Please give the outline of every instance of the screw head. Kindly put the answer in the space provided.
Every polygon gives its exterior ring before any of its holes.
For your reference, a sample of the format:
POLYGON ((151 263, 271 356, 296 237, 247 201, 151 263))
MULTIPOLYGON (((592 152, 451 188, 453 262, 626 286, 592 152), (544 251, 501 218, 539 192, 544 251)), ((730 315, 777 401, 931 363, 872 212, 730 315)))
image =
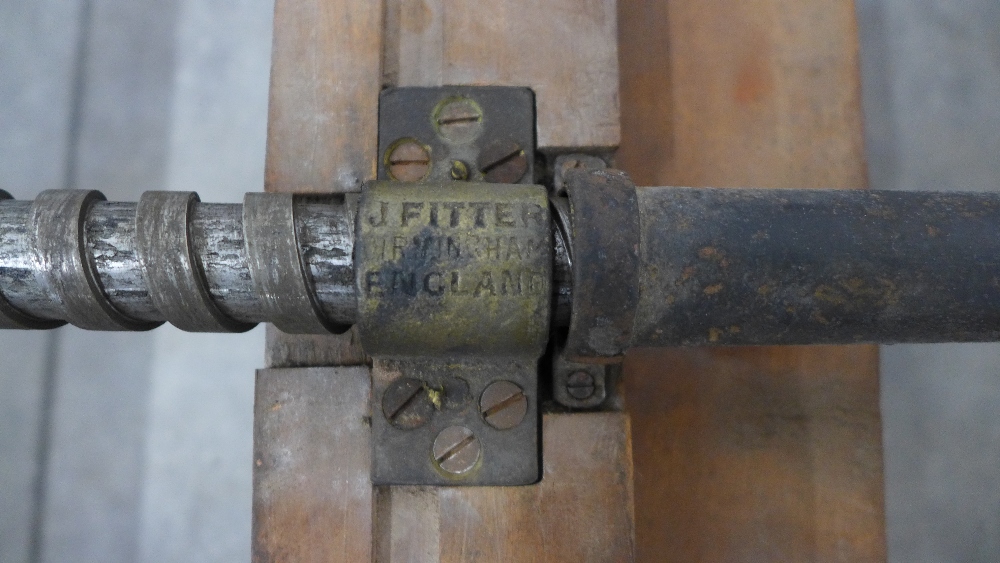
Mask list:
POLYGON ((427 423, 435 412, 435 407, 429 396, 427 389, 423 382, 412 378, 401 378, 392 382, 385 391, 382 398, 382 406, 385 417, 393 426, 405 430, 417 429, 427 423))
POLYGON ((462 97, 446 99, 434 109, 433 120, 436 128, 441 137, 454 143, 461 144, 467 143, 475 139, 481 133, 483 126, 483 112, 480 106, 471 99, 462 97))
POLYGON ((498 381, 489 385, 484 391, 480 399, 480 410, 486 422, 491 426, 499 430, 506 430, 518 426, 523 420, 527 412, 528 402, 522 388, 513 382, 507 381, 498 381))
POLYGON ((567 378, 566 389, 568 394, 575 399, 580 400, 585 400, 593 396, 596 390, 596 384, 593 375, 585 371, 580 370, 573 373, 567 378))
POLYGON ((455 476, 465 475, 474 469, 481 457, 481 445, 478 439, 471 430, 463 426, 451 426, 441 431, 433 443, 432 453, 434 462, 442 471, 455 476))
POLYGON ((393 179, 404 182, 414 182, 419 181, 427 177, 431 168, 430 150, 424 145, 414 139, 401 139, 396 141, 388 148, 385 161, 388 172, 393 179))
POLYGON ((456 181, 464 181, 468 179, 469 175, 468 167, 465 162, 458 160, 453 160, 450 172, 451 178, 456 181))
POLYGON ((500 183, 511 184, 516 183, 523 178, 528 168, 527 156, 522 147, 514 141, 509 139, 501 139, 490 144, 481 151, 477 162, 479 170, 483 173, 486 181, 492 183, 500 183))

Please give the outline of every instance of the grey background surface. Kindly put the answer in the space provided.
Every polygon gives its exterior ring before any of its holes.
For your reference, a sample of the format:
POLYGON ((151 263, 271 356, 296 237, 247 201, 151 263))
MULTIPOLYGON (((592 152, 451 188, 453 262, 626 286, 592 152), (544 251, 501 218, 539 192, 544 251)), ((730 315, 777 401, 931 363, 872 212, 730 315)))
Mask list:
MULTIPOLYGON (((1000 3, 996 0, 857 0, 862 50, 862 72, 871 186, 875 189, 1000 191, 1000 3)), ((882 347, 881 369, 889 559, 898 562, 1000 561, 1000 344, 941 344, 882 347)))
MULTIPOLYGON (((191 335, 166 327, 144 334, 89 333, 68 327, 49 333, 0 332, 0 562, 249 561, 250 554, 253 370, 263 365, 263 332, 260 328, 243 335, 191 335)), ((262 189, 273 0, 0 0, 0 187, 21 198, 32 198, 41 190, 53 188, 101 189, 112 200, 135 200, 143 190, 197 190, 205 201, 240 201, 243 192, 262 189)))
MULTIPOLYGON (((0 562, 249 561, 253 369, 263 364, 263 335, 259 329, 244 335, 189 335, 166 327, 147 334, 94 334, 67 328, 44 334, 0 332, 0 562)), ((112 199, 136 199, 142 190, 196 189, 206 201, 238 201, 243 192, 262 188, 272 0, 0 0, 0 188, 27 199, 46 188, 99 188, 112 199)), ((873 189, 1000 190, 1000 3, 995 0, 858 0, 868 149, 873 189)), ((889 549, 891 561, 997 561, 1000 554, 1000 345, 975 344, 884 347, 882 369, 889 549)))

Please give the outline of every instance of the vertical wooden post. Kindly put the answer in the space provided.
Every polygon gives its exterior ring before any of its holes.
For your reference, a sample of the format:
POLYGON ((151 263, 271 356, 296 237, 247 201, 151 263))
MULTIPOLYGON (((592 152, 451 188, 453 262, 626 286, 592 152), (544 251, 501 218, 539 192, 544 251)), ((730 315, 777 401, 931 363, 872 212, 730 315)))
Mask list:
MULTIPOLYGON (((642 560, 695 561, 755 560, 784 561, 879 561, 885 558, 881 431, 879 409, 877 348, 869 346, 697 350, 636 350, 626 362, 627 402, 634 421, 638 553, 642 560)), ((866 187, 854 7, 850 0, 752 0, 747 2, 619 0, 622 73, 623 138, 618 163, 641 185, 862 188, 866 187)))
MULTIPOLYGON (((323 369, 271 369, 258 372, 255 405, 253 561, 262 562, 295 561, 370 561, 372 548, 372 492, 370 482, 370 425, 366 422, 370 382, 367 366, 351 368, 323 369)), ((266 168, 266 191, 287 192, 358 192, 363 181, 374 178, 377 143, 378 94, 381 86, 383 8, 381 0, 276 0, 266 168)), ((353 331, 341 336, 288 336, 268 326, 267 361, 268 367, 337 366, 364 364, 365 359, 353 331)))

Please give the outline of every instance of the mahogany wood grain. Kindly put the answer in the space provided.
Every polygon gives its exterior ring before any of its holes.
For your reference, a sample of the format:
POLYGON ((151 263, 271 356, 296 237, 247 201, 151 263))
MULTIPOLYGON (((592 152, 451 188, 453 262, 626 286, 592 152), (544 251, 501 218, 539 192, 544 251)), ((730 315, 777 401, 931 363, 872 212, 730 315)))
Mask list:
MULTIPOLYGON (((635 350, 626 361, 627 404, 633 418, 638 555, 642 561, 883 561, 885 556, 882 458, 877 349, 869 346, 696 350, 635 350)), ((641 185, 863 188, 866 184, 854 6, 850 0, 708 0, 704 2, 619 0, 623 130, 618 164, 641 185)))

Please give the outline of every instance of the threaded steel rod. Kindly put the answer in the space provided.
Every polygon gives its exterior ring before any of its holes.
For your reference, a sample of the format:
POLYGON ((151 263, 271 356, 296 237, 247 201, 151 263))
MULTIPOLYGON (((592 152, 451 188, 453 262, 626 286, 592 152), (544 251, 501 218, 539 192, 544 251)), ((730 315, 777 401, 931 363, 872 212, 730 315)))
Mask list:
MULTIPOLYGON (((153 326, 166 320, 154 300, 182 299, 184 295, 152 294, 146 276, 159 270, 162 257, 152 256, 142 261, 136 246, 136 217, 138 204, 94 201, 83 210, 81 238, 62 241, 68 252, 83 256, 93 271, 99 291, 81 298, 102 301, 128 319, 153 326)), ((193 202, 185 226, 173 234, 176 240, 167 240, 179 254, 189 245, 193 255, 191 278, 202 280, 214 306, 233 322, 247 326, 268 321, 266 300, 281 301, 282 295, 263 295, 255 290, 251 273, 244 229, 243 205, 193 202)), ((331 325, 352 325, 356 311, 353 256, 355 207, 341 197, 325 197, 297 197, 294 202, 294 236, 306 280, 320 316, 331 325)), ((50 281, 51 265, 39 256, 37 245, 45 225, 31 224, 38 203, 0 198, 0 299, 25 316, 42 321, 62 321, 68 319, 67 303, 50 281)), ((77 219, 64 216, 57 219, 70 223, 77 219)), ((39 328, 49 328, 52 323, 41 322, 39 328)), ((10 325, 6 328, 30 328, 10 325)))

